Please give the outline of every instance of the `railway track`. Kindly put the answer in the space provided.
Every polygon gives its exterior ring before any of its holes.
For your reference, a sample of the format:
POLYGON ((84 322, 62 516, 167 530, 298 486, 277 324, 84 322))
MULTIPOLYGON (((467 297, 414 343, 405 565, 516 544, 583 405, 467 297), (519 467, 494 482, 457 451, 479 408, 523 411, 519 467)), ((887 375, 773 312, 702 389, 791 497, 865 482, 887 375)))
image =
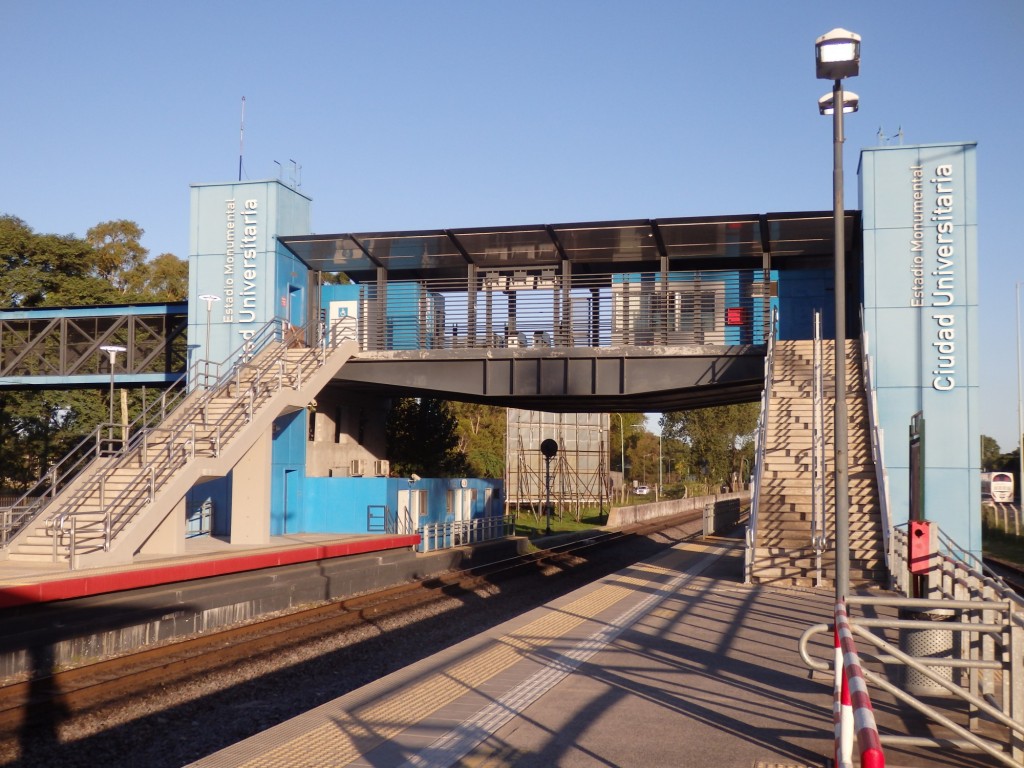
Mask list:
POLYGON ((1018 594, 1024 596, 1024 568, 1012 562, 999 558, 989 556, 984 558, 984 563, 1018 594))
POLYGON ((571 570, 586 552, 613 545, 631 537, 645 536, 700 520, 702 512, 695 512, 611 532, 605 532, 492 564, 329 603, 212 633, 4 686, 0 690, 0 734, 11 734, 57 708, 70 718, 106 705, 114 705, 155 689, 213 673, 223 669, 424 606, 444 598, 466 594, 520 574, 555 568, 571 570))

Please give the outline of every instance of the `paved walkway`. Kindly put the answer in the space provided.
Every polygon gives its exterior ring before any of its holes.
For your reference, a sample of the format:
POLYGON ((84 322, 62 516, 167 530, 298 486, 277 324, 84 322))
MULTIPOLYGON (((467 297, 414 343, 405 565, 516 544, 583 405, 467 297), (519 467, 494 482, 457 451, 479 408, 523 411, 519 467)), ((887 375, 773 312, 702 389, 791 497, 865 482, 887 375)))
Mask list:
MULTIPOLYGON (((198 768, 286 766, 533 767, 615 766, 644 768, 821 766, 831 751, 831 679, 822 673, 811 675, 799 658, 796 641, 807 626, 831 619, 831 591, 748 587, 741 584, 742 551, 739 541, 683 543, 646 563, 634 566, 193 764, 198 768)), ((982 766, 990 763, 960 754, 907 753, 888 751, 890 766, 982 766)), ((903 720, 896 708, 884 701, 875 705, 882 728, 902 733, 920 727, 903 720)), ((818 637, 814 655, 831 658, 830 638, 818 637)))

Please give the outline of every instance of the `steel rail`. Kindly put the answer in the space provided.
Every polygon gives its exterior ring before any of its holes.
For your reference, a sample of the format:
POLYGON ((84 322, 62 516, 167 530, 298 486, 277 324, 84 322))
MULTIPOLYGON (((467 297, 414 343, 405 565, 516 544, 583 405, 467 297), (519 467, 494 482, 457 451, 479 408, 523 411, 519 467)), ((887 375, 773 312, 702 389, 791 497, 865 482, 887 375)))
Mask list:
POLYGON ((126 700, 154 685, 178 682, 276 651, 292 647, 371 621, 402 613, 446 597, 468 593, 533 566, 557 565, 572 567, 572 558, 584 551, 616 543, 630 536, 641 536, 701 519, 702 513, 698 511, 581 538, 475 568, 445 574, 280 615, 257 622, 183 640, 0 687, 0 733, 9 733, 25 724, 36 713, 49 711, 45 704, 56 700, 69 716, 126 700))

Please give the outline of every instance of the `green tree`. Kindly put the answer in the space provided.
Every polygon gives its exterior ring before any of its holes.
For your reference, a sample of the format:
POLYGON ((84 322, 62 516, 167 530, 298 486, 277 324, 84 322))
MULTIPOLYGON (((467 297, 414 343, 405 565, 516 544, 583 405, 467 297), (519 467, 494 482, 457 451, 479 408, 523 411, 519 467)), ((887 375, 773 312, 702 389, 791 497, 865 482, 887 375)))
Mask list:
POLYGON ((150 260, 137 265, 124 277, 128 287, 127 294, 141 301, 157 301, 170 302, 186 300, 188 292, 188 262, 170 253, 164 253, 150 260))
POLYGON ((111 284, 122 294, 127 293, 132 286, 131 274, 144 266, 148 252, 140 243, 144 230, 135 222, 123 219, 102 222, 90 228, 86 234, 86 240, 92 248, 91 262, 97 275, 111 284))
POLYGON ((705 477, 710 485, 731 484, 733 473, 741 470, 742 460, 752 461, 754 433, 759 413, 759 405, 755 403, 745 403, 684 411, 670 412, 663 415, 661 424, 664 436, 680 442, 688 447, 691 470, 705 477))
POLYGON ((0 215, 0 306, 7 308, 28 308, 50 306, 76 306, 112 302, 116 295, 110 283, 94 276, 91 265, 91 249, 88 243, 72 236, 38 234, 16 216, 0 215))
MULTIPOLYGON (((21 308, 107 304, 129 301, 171 301, 184 299, 187 293, 187 262, 166 253, 149 262, 145 261, 146 251, 139 242, 144 230, 127 219, 102 223, 90 229, 86 239, 65 235, 39 234, 15 216, 0 215, 0 307, 21 308)), ((0 392, 0 487, 12 490, 25 490, 97 425, 107 419, 107 389, 11 390, 0 392)), ((138 395, 129 393, 130 413, 138 413, 138 395)))
POLYGON ((492 478, 500 478, 504 476, 505 464, 505 444, 507 431, 506 412, 505 408, 472 403, 451 402, 449 406, 457 421, 459 442, 458 449, 466 456, 469 474, 475 477, 492 478))
POLYGON ((1001 450, 996 440, 988 435, 981 435, 981 467, 983 471, 992 471, 996 469, 1001 456, 1001 450))
POLYGON ((469 475, 469 468, 466 456, 459 448, 458 422, 447 401, 429 398, 400 398, 393 403, 386 422, 387 446, 388 457, 395 474, 408 476, 414 473, 429 477, 453 477, 469 475))

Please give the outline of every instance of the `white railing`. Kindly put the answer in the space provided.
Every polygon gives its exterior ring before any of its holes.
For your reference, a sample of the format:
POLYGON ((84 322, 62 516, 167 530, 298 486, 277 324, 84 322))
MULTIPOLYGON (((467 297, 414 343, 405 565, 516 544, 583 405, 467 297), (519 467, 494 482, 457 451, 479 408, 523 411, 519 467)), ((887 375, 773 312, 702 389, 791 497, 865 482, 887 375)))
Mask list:
POLYGON ((420 530, 421 540, 417 551, 427 552, 513 536, 515 530, 514 515, 499 516, 495 515, 469 520, 427 524, 420 530))

